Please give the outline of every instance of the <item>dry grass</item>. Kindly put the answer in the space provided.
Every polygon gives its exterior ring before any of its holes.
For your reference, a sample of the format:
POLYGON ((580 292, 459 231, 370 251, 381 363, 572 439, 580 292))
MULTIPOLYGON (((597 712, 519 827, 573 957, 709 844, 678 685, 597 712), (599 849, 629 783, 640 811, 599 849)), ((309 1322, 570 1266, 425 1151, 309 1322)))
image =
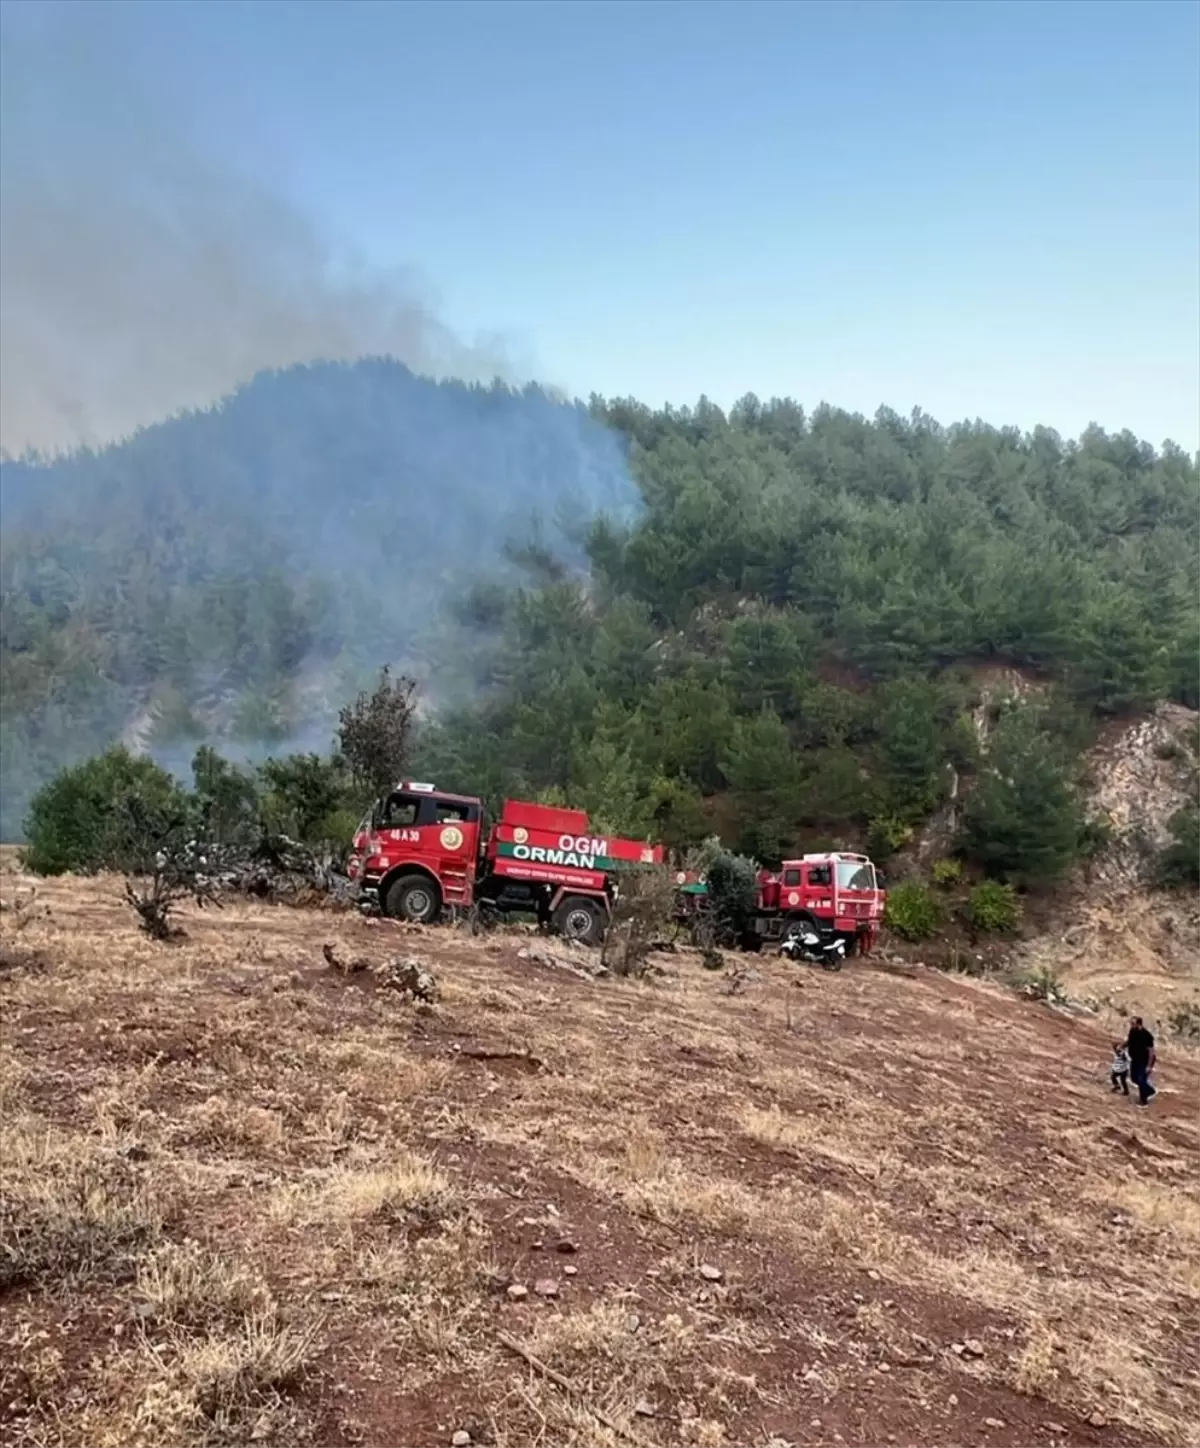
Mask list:
POLYGON ((274 1156, 286 1150, 285 1124, 281 1114, 258 1106, 235 1102, 223 1096, 212 1096, 192 1107, 185 1113, 183 1125, 185 1136, 194 1143, 207 1144, 229 1154, 241 1152, 256 1156, 274 1156))
POLYGON ((609 1139, 584 1123, 568 1135, 578 1154, 566 1158, 570 1171, 590 1187, 612 1196, 636 1213, 667 1223, 688 1223, 713 1233, 734 1234, 750 1231, 764 1210, 759 1196, 737 1181, 698 1172, 669 1150, 669 1138, 644 1121, 631 1123, 609 1139))
POLYGON ((297 1330, 280 1321, 274 1312, 244 1317, 236 1327, 193 1334, 174 1334, 111 1357, 96 1375, 86 1402, 64 1424, 72 1439, 110 1448, 125 1444, 161 1445, 165 1448, 196 1448, 270 1439, 295 1428, 295 1418, 285 1395, 301 1381, 315 1345, 315 1329, 297 1330))
POLYGON ((1059 1341, 1043 1320, 1035 1319, 1030 1328, 1026 1342, 1013 1363, 1013 1382, 1018 1391, 1031 1396, 1049 1397, 1057 1387, 1061 1379, 1062 1367, 1058 1354, 1059 1341))
POLYGON ((1106 1095, 1098 1033, 970 981, 896 978, 855 965, 835 978, 754 962, 761 979, 733 997, 684 953, 662 958, 649 981, 584 982, 517 960, 518 936, 407 931, 309 912, 244 906, 191 920, 181 945, 157 948, 133 930, 111 881, 57 881, 42 889, 38 913, 5 911, 0 926, 43 963, 0 980, 1 1193, 0 1431, 19 1448, 86 1443, 201 1448, 256 1442, 442 1445, 455 1425, 492 1444, 621 1444, 604 1418, 648 1444, 815 1443, 836 1417, 846 1443, 875 1443, 901 1430, 932 1444, 975 1441, 984 1416, 1005 1420, 1013 1442, 1042 1443, 1048 1419, 1083 1440, 1096 1413, 1140 1441, 1185 1444, 1196 1438, 1196 1366, 1190 1345, 1200 1301, 1197 1149, 1187 1109, 1198 1088, 1195 1063, 1164 1052, 1162 1098, 1140 1116, 1106 1095), (436 966, 443 998, 431 1013, 324 969, 319 946, 332 937, 375 959, 402 946, 436 966), (503 1348, 501 1331, 521 1340, 570 1390, 503 1348), (1014 1055, 1037 1064, 1029 1079, 1012 1077, 1014 1055), (952 1352, 970 1337, 982 1354, 952 1352))
POLYGON ((1169 1233, 1193 1261, 1200 1259, 1200 1200, 1174 1186, 1153 1180, 1144 1180, 1127 1169, 1112 1174, 1106 1183, 1089 1183, 1089 1197, 1113 1213, 1127 1215, 1147 1231, 1169 1233))
POLYGON ((118 1278, 129 1274, 139 1254, 157 1241, 164 1222, 159 1192, 119 1155, 95 1143, 77 1141, 27 1116, 5 1121, 0 1129, 0 1285, 43 1280, 118 1278))
POLYGON ((180 1244, 167 1243, 145 1256, 137 1268, 136 1293, 145 1309, 142 1320, 184 1327, 260 1319, 274 1306, 270 1290, 258 1271, 242 1263, 232 1262, 191 1239, 180 1244))
MULTIPOLYGON (((752 1105, 741 1106, 733 1114, 733 1122, 748 1137, 763 1144, 786 1152, 820 1156, 873 1177, 890 1159, 889 1144, 895 1141, 902 1117, 885 1107, 871 1108, 852 1102, 842 1104, 835 1118, 805 1110, 786 1111, 777 1104, 764 1108, 752 1105)), ((902 1169, 902 1162, 892 1160, 891 1165, 902 1169)))
POLYGON ((278 1220, 300 1224, 350 1222, 376 1217, 399 1221, 410 1219, 434 1223, 453 1214, 461 1205, 461 1198, 447 1178, 422 1157, 410 1152, 403 1152, 383 1165, 362 1168, 346 1167, 336 1169, 313 1180, 280 1188, 270 1202, 270 1213, 278 1220))

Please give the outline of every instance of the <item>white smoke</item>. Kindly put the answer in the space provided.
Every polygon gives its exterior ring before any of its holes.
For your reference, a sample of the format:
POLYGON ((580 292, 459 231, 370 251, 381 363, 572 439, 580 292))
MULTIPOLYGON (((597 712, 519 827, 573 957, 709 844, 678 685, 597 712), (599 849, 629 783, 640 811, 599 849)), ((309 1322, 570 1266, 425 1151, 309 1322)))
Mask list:
POLYGON ((9 454, 107 442, 182 409, 207 405, 261 370, 300 361, 392 355, 418 371, 473 380, 511 375, 500 347, 466 345, 433 312, 427 290, 412 273, 369 270, 289 199, 207 155, 183 115, 135 70, 122 34, 126 12, 108 5, 0 9, 0 444, 9 454))

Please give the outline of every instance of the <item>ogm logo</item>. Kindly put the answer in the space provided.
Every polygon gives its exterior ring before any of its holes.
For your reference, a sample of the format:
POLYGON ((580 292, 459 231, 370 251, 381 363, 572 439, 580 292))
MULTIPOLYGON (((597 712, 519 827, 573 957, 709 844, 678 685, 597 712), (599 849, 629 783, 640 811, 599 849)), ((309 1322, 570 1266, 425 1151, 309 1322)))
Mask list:
POLYGON ((448 825, 441 831, 440 840, 442 847, 447 850, 456 850, 462 846, 464 838, 462 831, 456 825, 448 825))
POLYGON ((515 827, 513 834, 514 841, 519 844, 527 843, 528 838, 528 831, 523 827, 515 827))

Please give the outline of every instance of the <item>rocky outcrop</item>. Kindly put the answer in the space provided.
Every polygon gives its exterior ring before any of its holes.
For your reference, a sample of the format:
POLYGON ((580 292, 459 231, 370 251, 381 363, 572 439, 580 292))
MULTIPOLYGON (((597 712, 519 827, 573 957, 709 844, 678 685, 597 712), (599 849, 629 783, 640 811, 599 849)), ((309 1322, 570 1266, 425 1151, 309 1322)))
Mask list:
POLYGON ((1197 730, 1200 717, 1194 710, 1162 702, 1151 715, 1129 724, 1113 725, 1092 753, 1087 778, 1089 802, 1092 814, 1106 821, 1112 839, 1092 863, 1090 884, 1109 888, 1144 884, 1152 872, 1155 858, 1170 841, 1169 822, 1173 815, 1197 795, 1197 730))
POLYGON ((1091 753, 1085 778, 1089 815, 1105 823, 1111 838, 1063 887, 1061 921, 1055 929, 1022 942, 1014 952, 1013 964, 1029 969, 1048 968, 1057 974, 1073 997, 1092 1001, 1116 1017, 1141 1013, 1164 1029, 1200 1002, 1200 903, 1193 893, 1155 890, 1152 881, 1157 858, 1171 837, 1168 826, 1173 814, 1197 798, 1199 714, 1189 709, 1163 702, 1148 717, 1110 724, 1091 753))

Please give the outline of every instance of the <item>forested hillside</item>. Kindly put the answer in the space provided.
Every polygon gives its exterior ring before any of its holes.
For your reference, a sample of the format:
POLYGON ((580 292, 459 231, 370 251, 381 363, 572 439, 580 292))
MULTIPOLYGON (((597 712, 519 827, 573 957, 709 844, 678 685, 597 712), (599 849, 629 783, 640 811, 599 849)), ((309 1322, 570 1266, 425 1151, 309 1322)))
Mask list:
POLYGON ((385 659, 401 661, 447 688, 458 675, 457 628, 447 607, 480 579, 511 577, 510 545, 536 541, 581 568, 586 531, 598 508, 626 514, 638 502, 618 438, 577 405, 564 405, 541 390, 434 383, 389 360, 327 364, 262 375, 219 407, 142 430, 122 445, 51 461, 28 459, 0 464, 0 554, 3 836, 13 838, 35 783, 120 734, 186 765, 194 739, 216 736, 237 750, 328 746, 337 709, 364 673, 385 659))
MULTIPOLYGON (((597 525, 591 539, 592 577, 514 595, 492 649, 492 689, 483 704, 430 738, 429 767, 448 781, 519 779, 526 789, 558 789, 592 809, 687 839, 711 820, 743 848, 770 860, 793 841, 864 840, 886 854, 978 760, 978 730, 969 717, 981 664, 1016 664, 1046 683, 1039 702, 1000 720, 992 745, 1000 772, 1020 780, 1033 808, 1025 825, 1046 845, 1045 867, 1058 869, 1078 846, 1079 825, 1062 791, 1097 719, 1168 697, 1196 706, 1198 665, 1197 572, 1198 477, 1195 461, 1174 447, 1159 454, 1131 436, 1091 432, 1072 444, 1043 429, 1030 436, 977 424, 944 429, 928 418, 881 411, 874 420, 746 398, 728 417, 704 401, 694 410, 654 412, 628 402, 593 409, 634 441, 632 460, 646 510, 633 528, 597 525)), ((1007 801, 982 791, 976 831, 1003 834, 1007 801)))
MULTIPOLYGON (((165 423, 116 448, 55 463, 5 464, 2 666, 6 832, 13 832, 30 781, 141 718, 147 745, 182 745, 210 730, 286 748, 302 729, 324 747, 337 698, 360 669, 388 661, 425 674, 442 711, 423 731, 420 768, 446 786, 567 796, 622 828, 654 830, 682 843, 718 828, 729 841, 769 859, 797 842, 868 840, 884 854, 978 763, 977 682, 981 665, 1011 662, 1047 683, 1038 703, 997 722, 995 755, 1053 807, 1096 720, 1166 698, 1197 704, 1200 479, 1193 458, 1095 430, 1077 440, 879 412, 875 419, 746 398, 727 416, 710 404, 655 412, 628 401, 567 407, 544 394, 423 382, 392 363, 301 369, 260 379, 218 410, 165 423), (545 520, 520 574, 501 572, 505 538, 529 538, 533 511, 545 520)), ((1076 849, 1081 823, 1060 799, 1061 831, 1076 849)))

